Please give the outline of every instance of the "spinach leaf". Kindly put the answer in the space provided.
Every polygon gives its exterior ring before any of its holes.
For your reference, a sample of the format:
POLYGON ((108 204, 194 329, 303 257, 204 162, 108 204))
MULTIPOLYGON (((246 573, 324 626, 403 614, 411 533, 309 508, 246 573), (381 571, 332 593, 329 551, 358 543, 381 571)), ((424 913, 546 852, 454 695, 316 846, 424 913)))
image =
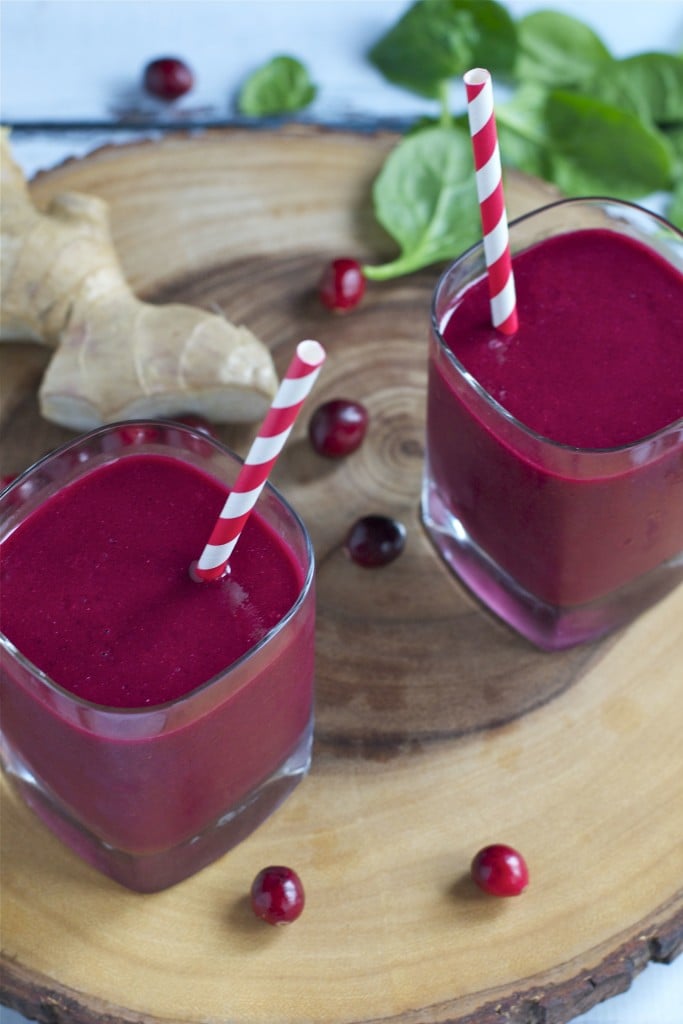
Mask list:
POLYGON ((518 88, 508 102, 498 105, 496 111, 496 121, 501 152, 504 156, 505 162, 528 174, 550 180, 553 172, 546 118, 546 110, 549 94, 548 90, 538 84, 532 83, 518 88))
POLYGON ((605 194, 632 200, 652 191, 669 188, 677 174, 672 143, 647 120, 643 121, 628 111, 578 93, 558 90, 548 91, 537 85, 525 85, 518 88, 510 101, 499 106, 496 113, 500 146, 506 162, 527 173, 555 182, 564 193, 570 195, 605 194))
POLYGON ((477 240, 481 231, 469 135, 457 128, 437 126, 425 129, 401 140, 388 157, 374 185, 373 194, 377 219, 399 245, 400 255, 388 264, 363 267, 368 279, 383 280, 412 272, 436 262, 452 258, 477 240))
POLYGON ((552 167, 552 179, 566 195, 606 194, 615 198, 634 199, 658 190, 666 190, 672 188, 675 164, 673 150, 662 133, 640 121, 635 115, 586 96, 564 91, 555 91, 549 95, 546 107, 546 117, 552 167))
POLYGON ((549 11, 539 11, 519 20, 517 27, 519 49, 515 67, 515 78, 521 82, 536 82, 552 88, 574 87, 593 77, 597 69, 613 61, 610 52, 595 32, 582 22, 566 14, 549 11))
POLYGON ((634 112, 644 120, 660 125, 683 123, 683 59, 672 54, 656 53, 643 53, 613 63, 610 67, 602 68, 592 81, 587 84, 586 92, 604 101, 634 112))
POLYGON ((683 179, 680 179, 672 194, 672 198, 668 206, 666 213, 667 219, 683 231, 683 179))
POLYGON ((467 115, 452 116, 447 106, 446 83, 477 64, 502 77, 513 67, 516 88, 509 102, 497 104, 496 119, 503 163, 551 182, 565 195, 604 195, 635 200, 657 191, 674 191, 668 217, 679 224, 683 219, 683 58, 669 54, 643 54, 617 61, 589 25, 563 14, 542 10, 513 23, 493 0, 418 0, 372 50, 369 58, 389 80, 440 102, 440 120, 419 120, 389 156, 373 187, 376 218, 399 245, 400 255, 385 265, 364 267, 366 277, 380 281, 456 256, 481 236, 467 115))
POLYGON ((683 125, 665 128, 663 132, 674 153, 677 163, 677 174, 683 175, 683 125))
POLYGON ((673 151, 675 162, 673 195, 666 211, 667 219, 683 230, 683 125, 665 130, 664 134, 673 151))
POLYGON ((243 84, 238 97, 238 109, 245 115, 255 117, 276 116, 301 110, 314 100, 316 93, 316 88, 311 81, 307 69, 298 59, 282 54, 273 58, 252 73, 243 84))
POLYGON ((417 0, 391 30, 373 46, 368 55, 372 64, 390 81, 429 98, 439 98, 443 82, 463 73, 471 67, 483 64, 493 72, 502 75, 511 74, 516 50, 516 34, 514 21, 503 6, 493 0, 417 0))
POLYGON ((500 146, 506 162, 523 171, 553 182, 567 195, 604 194, 620 198, 633 199, 656 190, 670 188, 675 174, 674 150, 664 134, 631 113, 578 93, 559 90, 547 91, 537 85, 520 86, 509 102, 499 106, 496 116, 500 146))

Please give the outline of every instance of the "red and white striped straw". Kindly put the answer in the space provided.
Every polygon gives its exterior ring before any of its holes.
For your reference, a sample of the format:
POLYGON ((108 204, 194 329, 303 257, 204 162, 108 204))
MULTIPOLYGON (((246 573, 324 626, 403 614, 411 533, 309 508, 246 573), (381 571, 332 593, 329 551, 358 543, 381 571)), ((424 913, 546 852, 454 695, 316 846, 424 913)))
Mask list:
POLYGON ((493 326, 506 335, 515 333, 518 327, 517 307, 502 179, 502 170, 495 119, 491 75, 486 69, 475 68, 463 75, 466 89, 468 115, 476 173, 476 184, 482 222, 484 251, 488 277, 491 312, 493 326))
POLYGON ((192 568, 192 576, 201 581, 214 580, 222 576, 248 518, 285 443, 303 403, 313 386, 326 356, 325 350, 316 340, 306 340, 299 343, 294 356, 280 384, 272 404, 252 445, 199 560, 192 568))

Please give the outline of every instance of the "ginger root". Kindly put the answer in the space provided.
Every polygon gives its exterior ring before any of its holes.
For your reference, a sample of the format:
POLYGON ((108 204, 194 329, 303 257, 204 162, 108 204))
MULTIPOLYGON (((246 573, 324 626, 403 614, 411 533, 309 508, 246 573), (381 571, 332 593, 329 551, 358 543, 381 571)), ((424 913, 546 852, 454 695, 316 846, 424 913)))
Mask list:
POLYGON ((55 196, 45 213, 35 209, 23 174, 11 155, 6 129, 0 138, 1 196, 0 282, 1 290, 0 340, 39 341, 55 349, 39 389, 40 413, 47 419, 76 430, 89 429, 113 420, 195 414, 214 422, 251 422, 263 417, 277 388, 277 375, 268 349, 245 326, 235 326, 221 316, 180 304, 154 305, 138 300, 126 282, 110 236, 107 202, 93 196, 73 192, 55 196))

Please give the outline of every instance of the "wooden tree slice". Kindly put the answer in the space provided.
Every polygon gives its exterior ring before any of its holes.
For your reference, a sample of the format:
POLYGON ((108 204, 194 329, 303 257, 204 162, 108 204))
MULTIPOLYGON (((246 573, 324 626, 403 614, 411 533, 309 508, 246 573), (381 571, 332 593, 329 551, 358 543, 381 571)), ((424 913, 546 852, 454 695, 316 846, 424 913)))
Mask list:
MULTIPOLYGON (((176 888, 148 897, 130 893, 92 871, 55 840, 2 782, 2 1000, 43 1022, 274 1024, 384 1022, 395 1024, 564 1022, 627 986, 650 959, 671 960, 683 947, 682 754, 683 588, 675 592, 627 629, 600 643, 559 654, 541 654, 488 617, 445 570, 419 523, 429 303, 439 268, 370 289, 360 310, 335 318, 320 307, 314 292, 324 260, 347 253, 378 262, 393 251, 370 215, 370 186, 396 137, 295 128, 276 132, 219 131, 106 149, 37 177, 32 192, 40 205, 64 189, 92 192, 110 201, 115 242, 129 281, 143 298, 221 308, 234 322, 244 322, 269 345, 282 371, 298 339, 317 336, 330 352, 313 401, 342 396, 365 402, 372 418, 363 448, 340 463, 318 458, 308 445, 303 414, 273 476, 311 528, 318 561, 318 688, 315 762, 311 776, 261 829, 221 861, 176 888), (307 911, 290 929, 271 929, 252 918, 244 897, 258 868, 276 862, 296 866, 307 888, 307 911), (496 901, 477 892, 466 877, 472 854, 491 841, 507 841, 523 851, 531 867, 531 888, 518 900, 496 901), (408 538, 404 555, 383 570, 362 570, 344 557, 343 540, 354 519, 369 512, 385 512, 405 522, 408 538)), ((15 472, 71 434, 40 419, 35 393, 49 354, 35 345, 2 344, 2 473, 15 472)), ((511 217, 553 198, 546 185, 509 174, 506 193, 511 217)), ((221 430, 223 441, 245 453, 254 428, 232 427, 221 430)))

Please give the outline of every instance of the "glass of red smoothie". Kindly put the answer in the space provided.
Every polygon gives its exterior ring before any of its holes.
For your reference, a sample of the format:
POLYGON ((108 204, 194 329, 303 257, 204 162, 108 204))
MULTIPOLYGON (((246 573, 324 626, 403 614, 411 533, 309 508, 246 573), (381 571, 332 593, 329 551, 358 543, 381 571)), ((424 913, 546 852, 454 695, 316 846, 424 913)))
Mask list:
POLYGON ((434 293, 430 344, 425 475, 422 498, 422 520, 440 555, 481 604, 542 649, 556 650, 594 639, 634 618, 683 579, 683 235, 666 221, 634 205, 606 199, 562 200, 511 223, 510 236, 520 324, 516 334, 506 337, 491 328, 483 245, 470 249, 445 271, 434 293))
POLYGON ((3 766, 25 799, 56 834, 88 862, 127 887, 144 892, 163 889, 198 871, 244 838, 289 794, 309 768, 312 736, 315 607, 313 550, 302 520, 274 488, 266 484, 231 557, 229 573, 214 583, 195 583, 188 571, 203 549, 242 463, 234 454, 199 431, 169 422, 116 424, 92 432, 40 460, 0 495, 0 568, 3 576, 0 615, 0 702, 3 766))

